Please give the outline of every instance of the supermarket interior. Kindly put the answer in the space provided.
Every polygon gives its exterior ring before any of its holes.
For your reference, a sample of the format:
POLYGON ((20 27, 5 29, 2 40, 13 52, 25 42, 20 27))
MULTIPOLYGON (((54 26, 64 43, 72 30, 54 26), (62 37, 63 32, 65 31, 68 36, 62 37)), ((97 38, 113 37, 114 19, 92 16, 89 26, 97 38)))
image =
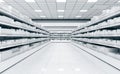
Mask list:
POLYGON ((0 0, 0 74, 120 74, 120 0, 0 0))

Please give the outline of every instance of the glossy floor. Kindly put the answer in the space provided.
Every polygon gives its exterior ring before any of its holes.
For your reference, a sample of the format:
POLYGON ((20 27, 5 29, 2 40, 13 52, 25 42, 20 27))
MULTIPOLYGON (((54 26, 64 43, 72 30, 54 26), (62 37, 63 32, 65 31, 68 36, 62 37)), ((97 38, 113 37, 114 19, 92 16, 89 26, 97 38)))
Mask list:
POLYGON ((2 74, 108 74, 98 65, 96 64, 100 64, 96 62, 96 63, 91 60, 93 59, 89 57, 91 56, 86 55, 87 53, 85 55, 85 52, 70 43, 51 43, 45 47, 41 49, 36 53, 31 56, 18 64, 5 72, 2 74))

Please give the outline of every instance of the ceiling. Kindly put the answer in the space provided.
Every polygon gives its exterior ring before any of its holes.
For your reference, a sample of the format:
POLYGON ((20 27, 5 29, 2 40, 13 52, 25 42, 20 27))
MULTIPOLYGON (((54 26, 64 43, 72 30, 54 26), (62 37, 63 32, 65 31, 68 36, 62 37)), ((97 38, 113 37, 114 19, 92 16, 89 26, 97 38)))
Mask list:
POLYGON ((23 14, 28 16, 32 19, 89 19, 94 16, 99 15, 101 14, 102 10, 108 9, 109 8, 113 6, 119 6, 120 4, 120 2, 117 2, 120 0, 99 0, 96 2, 87 2, 87 0, 66 0, 66 2, 56 2, 56 0, 35 0, 35 2, 27 2, 24 0, 4 0, 4 4, 5 3, 11 6, 19 11, 23 14), (80 10, 89 10, 86 12, 80 12, 80 10), (64 12, 58 12, 58 10, 64 10, 64 12), (41 10, 43 11, 36 12, 34 11, 37 10, 41 10))

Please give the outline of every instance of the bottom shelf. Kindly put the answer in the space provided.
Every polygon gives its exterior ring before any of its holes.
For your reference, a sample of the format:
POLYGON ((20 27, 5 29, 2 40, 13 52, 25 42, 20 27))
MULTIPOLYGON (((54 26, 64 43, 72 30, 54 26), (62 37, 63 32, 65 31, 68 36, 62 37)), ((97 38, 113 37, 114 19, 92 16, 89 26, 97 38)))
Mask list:
POLYGON ((120 49, 116 48, 108 47, 100 45, 90 44, 92 43, 89 43, 81 42, 73 41, 81 45, 89 48, 93 50, 101 53, 107 55, 116 59, 120 60, 120 49))
POLYGON ((0 62, 4 61, 10 58, 22 53, 29 50, 34 48, 42 44, 43 43, 49 42, 46 40, 44 41, 40 41, 32 44, 20 46, 18 47, 12 48, 8 50, 0 52, 0 62))
MULTIPOLYGON (((0 62, 0 67, 1 65, 0 70, 0 74, 10 68, 14 65, 18 63, 28 57, 32 54, 39 50, 45 46, 48 45, 49 42, 44 42, 46 43, 41 43, 38 45, 35 46, 37 47, 31 48, 33 50, 30 50, 21 54, 18 55, 11 58, 9 57, 11 59, 8 59, 4 61, 0 62)), ((0 54, 0 56, 1 56, 1 55, 0 54)))
MULTIPOLYGON (((74 41, 73 44, 79 48, 83 49, 82 50, 95 57, 108 65, 112 67, 120 72, 120 67, 119 62, 120 64, 120 59, 117 59, 112 57, 108 55, 109 53, 108 54, 104 54, 99 52, 96 52, 95 49, 90 48, 84 44, 79 42, 74 41)), ((97 50, 101 48, 99 46, 99 48, 97 50)), ((119 56, 120 58, 120 55, 118 55, 119 56)), ((104 66, 103 68, 105 68, 104 66)))
POLYGON ((83 42, 94 44, 99 45, 105 46, 113 48, 117 48, 120 49, 120 41, 119 40, 115 40, 105 39, 95 39, 81 38, 73 38, 72 40, 83 42))

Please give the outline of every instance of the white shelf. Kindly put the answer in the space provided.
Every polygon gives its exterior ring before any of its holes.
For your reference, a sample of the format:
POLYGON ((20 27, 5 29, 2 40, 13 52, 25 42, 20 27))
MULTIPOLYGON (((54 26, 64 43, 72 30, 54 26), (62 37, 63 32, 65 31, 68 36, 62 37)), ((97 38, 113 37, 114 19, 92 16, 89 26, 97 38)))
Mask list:
POLYGON ((6 22, 4 20, 4 22, 0 20, 0 24, 2 24, 8 26, 14 27, 25 30, 31 31, 39 33, 43 33, 36 30, 32 30, 21 26, 19 26, 14 23, 6 22))
MULTIPOLYGON (((103 54, 90 49, 91 48, 84 47, 86 46, 79 45, 79 43, 76 43, 76 42, 72 44, 76 45, 81 48, 85 51, 91 54, 104 61, 112 66, 114 66, 115 69, 115 67, 120 70, 120 64, 119 66, 120 61, 114 58, 107 55, 105 55, 103 54)), ((104 68, 105 68, 105 67, 104 66, 104 68)), ((107 69, 106 68, 106 70, 107 70, 107 69)))
POLYGON ((89 30, 89 29, 81 31, 79 31, 79 33, 92 31, 95 30, 99 30, 100 29, 113 27, 118 26, 120 26, 120 23, 116 23, 114 24, 110 24, 103 26, 97 27, 99 28, 94 28, 89 30))
POLYGON ((120 10, 117 11, 110 14, 105 14, 107 15, 103 16, 98 20, 89 24, 92 24, 90 25, 101 22, 108 19, 112 18, 118 15, 120 15, 120 10))
POLYGON ((23 59, 29 56, 43 47, 49 44, 50 43, 42 43, 41 46, 39 46, 33 49, 28 51, 16 56, 11 58, 5 61, 1 62, 0 63, 1 68, 0 66, 0 72, 1 72, 9 68, 23 59))
POLYGON ((113 44, 112 42, 105 42, 107 43, 103 42, 97 41, 92 40, 94 41, 80 39, 74 39, 72 40, 76 40, 84 42, 92 43, 102 45, 111 47, 116 48, 120 48, 120 45, 113 44))
POLYGON ((92 22, 90 24, 78 29, 77 30, 87 27, 91 25, 92 27, 92 24, 96 24, 105 20, 109 19, 118 15, 120 15, 120 10, 119 10, 115 12, 110 14, 107 14, 99 19, 99 20, 92 22))
POLYGON ((0 28, 1 28, 0 31, 0 37, 2 40, 0 45, 0 49, 1 51, 7 48, 15 47, 24 45, 28 45, 34 43, 39 42, 44 40, 48 40, 48 36, 49 32, 35 25, 34 21, 33 23, 32 20, 30 18, 24 15, 23 15, 19 12, 13 8, 10 8, 9 10, 9 6, 5 5, 1 5, 0 3, 0 14, 1 12, 0 19, 0 25, 1 23, 0 28), (9 40, 10 38, 8 37, 13 37, 15 38, 11 38, 14 40, 9 40), (22 37, 21 40, 20 42, 20 38, 18 39, 17 37, 22 37), (34 38, 39 37, 39 40, 38 38, 36 39, 34 38), (5 37, 5 40, 2 38, 5 37), (42 38, 42 37, 46 37, 47 38, 42 38), (30 39, 28 38, 33 37, 30 39))
POLYGON ((3 49, 13 47, 22 45, 31 44, 32 43, 42 41, 47 39, 38 39, 34 40, 34 41, 30 39, 29 41, 21 43, 22 42, 14 43, 13 45, 13 43, 9 45, 0 46, 0 49, 3 49))
MULTIPOLYGON (((9 16, 14 19, 17 20, 24 22, 24 23, 32 25, 32 23, 31 23, 27 21, 24 20, 26 19, 19 17, 19 15, 17 16, 12 13, 9 13, 11 12, 4 10, 6 9, 0 8, 0 13, 2 13, 9 16)), ((24 15, 23 14, 23 16, 24 16, 24 15)), ((35 25, 33 25, 33 26, 34 26, 35 25)))
MULTIPOLYGON (((38 29, 46 32, 49 32, 45 30, 34 25, 34 23, 30 23, 32 22, 28 21, 28 18, 27 21, 23 18, 19 17, 19 15, 17 16, 9 12, 2 8, 0 8, 0 13, 2 13, 8 16, 14 20, 16 20, 21 21, 27 25, 32 25, 31 28, 33 26, 37 28, 40 28, 38 29)), ((17 25, 13 23, 5 22, 0 21, 0 23, 6 25, 19 28, 27 30, 41 33, 42 32, 40 32, 37 30, 31 30, 31 29, 18 26, 17 25)), ((30 19, 29 18, 29 20, 30 20, 30 19)))
POLYGON ((77 35, 79 36, 72 36, 75 37, 120 37, 120 35, 91 35, 81 36, 77 35))
POLYGON ((47 37, 49 36, 39 35, 0 35, 0 37, 47 37))

